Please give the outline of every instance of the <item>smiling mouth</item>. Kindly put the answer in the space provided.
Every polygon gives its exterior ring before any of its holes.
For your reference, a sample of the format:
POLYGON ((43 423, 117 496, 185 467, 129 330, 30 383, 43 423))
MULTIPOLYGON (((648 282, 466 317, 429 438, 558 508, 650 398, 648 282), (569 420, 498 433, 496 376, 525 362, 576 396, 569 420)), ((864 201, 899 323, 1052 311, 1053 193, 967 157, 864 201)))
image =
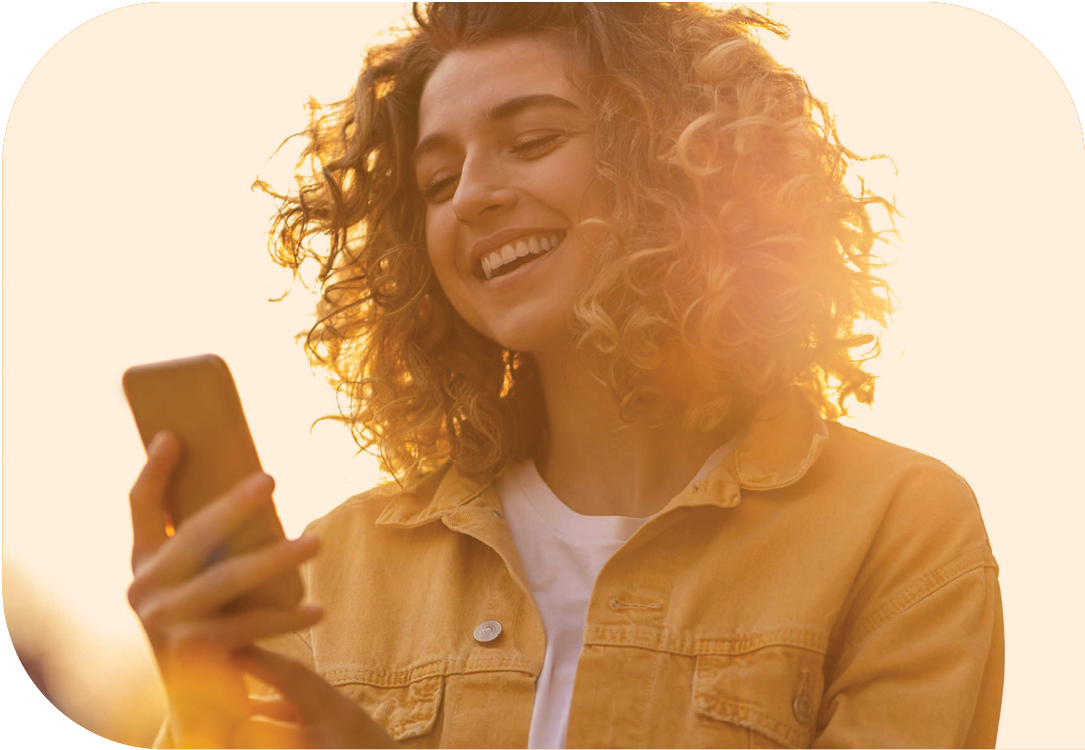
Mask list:
POLYGON ((526 235, 482 257, 479 262, 483 277, 487 280, 505 275, 549 253, 563 243, 567 233, 560 231, 545 234, 526 235))

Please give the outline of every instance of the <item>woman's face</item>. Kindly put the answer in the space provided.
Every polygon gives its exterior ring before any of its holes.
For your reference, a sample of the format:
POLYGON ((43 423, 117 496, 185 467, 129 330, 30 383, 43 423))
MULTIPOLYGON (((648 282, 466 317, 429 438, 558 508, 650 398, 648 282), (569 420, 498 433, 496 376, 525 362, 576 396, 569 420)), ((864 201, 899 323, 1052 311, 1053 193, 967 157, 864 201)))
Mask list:
POLYGON ((534 35, 491 42, 448 54, 429 78, 421 99, 415 165, 417 183, 425 198, 427 251, 439 282, 456 310, 476 330, 506 348, 538 354, 565 340, 573 302, 591 272, 587 249, 576 228, 581 220, 601 214, 601 188, 593 178, 592 125, 584 98, 567 77, 568 55, 551 42, 534 35))

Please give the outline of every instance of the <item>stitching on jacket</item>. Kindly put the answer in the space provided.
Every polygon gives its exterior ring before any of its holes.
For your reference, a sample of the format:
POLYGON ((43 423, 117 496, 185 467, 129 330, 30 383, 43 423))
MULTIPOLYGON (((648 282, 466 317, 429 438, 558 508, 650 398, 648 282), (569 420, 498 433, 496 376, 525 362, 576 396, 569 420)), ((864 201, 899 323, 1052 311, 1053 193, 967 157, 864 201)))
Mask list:
POLYGON ((383 671, 347 668, 321 670, 326 680, 336 685, 355 684, 389 688, 406 687, 415 682, 436 677, 443 676, 503 671, 521 672, 533 677, 537 676, 540 670, 531 661, 515 658, 504 657, 500 658, 482 659, 460 660, 438 661, 428 663, 409 669, 389 672, 383 671))
POLYGON ((792 726, 764 712, 753 706, 721 698, 711 698, 707 696, 699 696, 696 708, 703 716, 749 728, 763 734, 767 732, 770 739, 782 742, 786 745, 798 747, 807 745, 814 732, 810 729, 797 730, 792 726))
POLYGON ((399 501, 402 496, 394 497, 380 514, 377 520, 377 525, 388 525, 405 528, 416 528, 446 517, 462 506, 474 500, 484 492, 489 485, 486 485, 473 492, 453 507, 437 511, 428 505, 417 511, 403 513, 408 517, 404 519, 396 519, 392 517, 400 514, 399 501))
POLYGON ((297 636, 304 644, 311 655, 313 651, 312 646, 310 641, 298 631, 292 631, 292 634, 297 636))
MULTIPOLYGON (((304 589, 307 593, 312 590, 311 569, 312 557, 302 564, 300 573, 304 582, 304 589)), ((293 631, 305 644, 309 652, 310 656, 312 656, 311 632, 312 626, 304 629, 304 636, 301 631, 293 631)), ((309 530, 307 525, 306 531, 309 530)))
POLYGON ((658 603, 643 603, 623 602, 616 598, 611 598, 608 603, 609 608, 617 610, 624 609, 646 609, 657 610, 662 609, 662 605, 658 603))
MULTIPOLYGON (((743 471, 738 449, 734 450, 736 472, 735 476, 743 488, 758 491, 781 489, 793 485, 802 479, 821 456, 830 439, 828 424, 809 400, 804 398, 798 406, 809 415, 812 411, 814 427, 811 433, 811 440, 807 453, 799 463, 765 472, 763 466, 760 474, 743 471)), ((768 418, 769 420, 782 418, 797 405, 791 396, 782 406, 781 412, 768 418)))
POLYGON ((796 629, 785 629, 760 633, 751 633, 723 639, 702 639, 697 641, 696 654, 711 654, 732 655, 752 652, 763 648, 784 645, 802 648, 822 654, 827 653, 828 648, 827 639, 822 635, 811 631, 796 629))
POLYGON ((757 491, 765 491, 785 488, 794 484, 802 479, 821 456, 828 441, 829 437, 825 427, 822 423, 812 437, 809 451, 799 465, 755 477, 750 477, 740 474, 739 479, 740 485, 745 488, 757 491))
POLYGON ((832 669, 842 660, 852 648, 892 619, 901 614, 919 602, 973 570, 990 567, 998 569, 989 549, 977 548, 919 579, 891 598, 852 631, 852 635, 843 642, 839 655, 833 659, 832 669))
POLYGON ((417 731, 424 733, 430 731, 435 722, 440 703, 442 699, 444 688, 443 684, 439 684, 431 695, 425 696, 423 700, 414 703, 409 709, 409 716, 401 722, 388 727, 388 731, 398 739, 404 739, 409 732, 417 731))
POLYGON ((593 626, 585 630, 584 646, 623 647, 643 648, 659 652, 685 656, 716 655, 737 655, 775 646, 787 646, 800 648, 824 655, 828 650, 828 637, 814 631, 798 629, 786 629, 756 633, 736 634, 732 637, 716 639, 698 639, 684 638, 654 628, 620 629, 617 633, 609 626, 593 626))

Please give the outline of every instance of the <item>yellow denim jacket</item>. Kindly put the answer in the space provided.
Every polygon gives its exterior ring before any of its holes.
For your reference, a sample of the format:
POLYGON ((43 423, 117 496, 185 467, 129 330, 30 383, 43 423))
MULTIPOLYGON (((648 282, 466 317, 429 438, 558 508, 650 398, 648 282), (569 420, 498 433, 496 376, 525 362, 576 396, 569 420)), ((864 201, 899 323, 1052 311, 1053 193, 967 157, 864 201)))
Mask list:
MULTIPOLYGON (((592 590, 568 723, 566 747, 995 747, 1005 667, 999 574, 975 497, 963 479, 939 461, 821 418, 800 391, 794 390, 781 401, 763 408, 736 450, 703 480, 687 488, 634 534, 604 566, 592 590)), ((324 541, 321 553, 303 570, 309 598, 325 606, 326 618, 308 631, 270 640, 267 644, 304 662, 359 702, 404 747, 526 747, 546 637, 492 482, 469 480, 452 468, 405 492, 378 489, 351 499, 309 527, 324 541), (501 625, 496 639, 476 630, 484 622, 501 625)))

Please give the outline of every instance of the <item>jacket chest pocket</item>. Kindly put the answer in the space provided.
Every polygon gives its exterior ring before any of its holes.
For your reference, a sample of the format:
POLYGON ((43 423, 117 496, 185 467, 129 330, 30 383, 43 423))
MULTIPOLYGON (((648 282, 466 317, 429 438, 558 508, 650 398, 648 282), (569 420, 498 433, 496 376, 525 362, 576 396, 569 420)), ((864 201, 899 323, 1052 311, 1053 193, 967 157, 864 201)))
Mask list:
POLYGON ((439 722, 444 695, 444 675, 436 675, 413 680, 404 685, 380 686, 353 681, 336 680, 332 683, 354 700, 400 744, 405 747, 436 747, 440 739, 439 722))
POLYGON ((697 715, 699 741, 702 747, 748 746, 755 748, 799 748, 809 746, 815 735, 818 711, 824 688, 823 655, 793 646, 770 646, 747 653, 732 655, 700 655, 696 657, 692 704, 697 715))

